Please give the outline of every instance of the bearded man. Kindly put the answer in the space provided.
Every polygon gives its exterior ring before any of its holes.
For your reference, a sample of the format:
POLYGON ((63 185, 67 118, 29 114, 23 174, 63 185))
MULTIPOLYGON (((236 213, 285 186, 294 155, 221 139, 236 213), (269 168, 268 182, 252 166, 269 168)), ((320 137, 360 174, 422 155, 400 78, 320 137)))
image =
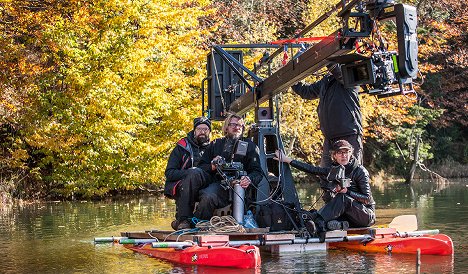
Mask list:
POLYGON ((246 175, 240 176, 239 181, 240 186, 246 190, 252 185, 257 186, 262 178, 262 169, 260 163, 259 151, 257 146, 252 141, 242 138, 245 126, 243 118, 236 114, 229 114, 224 122, 223 129, 224 137, 213 140, 202 157, 198 166, 203 170, 205 175, 204 188, 200 189, 199 194, 199 204, 193 215, 200 220, 210 220, 215 209, 227 206, 230 202, 229 198, 230 192, 220 183, 223 179, 217 171, 217 164, 222 157, 222 162, 231 163, 241 163, 246 175))
POLYGON ((176 203, 176 220, 170 225, 176 230, 191 228, 190 220, 193 216, 193 212, 196 201, 198 197, 198 191, 203 185, 203 171, 196 167, 198 164, 205 150, 209 145, 211 129, 211 121, 205 117, 199 117, 194 119, 193 124, 193 130, 188 133, 187 136, 179 140, 170 155, 165 172, 166 180, 164 194, 170 198, 175 199, 176 203))

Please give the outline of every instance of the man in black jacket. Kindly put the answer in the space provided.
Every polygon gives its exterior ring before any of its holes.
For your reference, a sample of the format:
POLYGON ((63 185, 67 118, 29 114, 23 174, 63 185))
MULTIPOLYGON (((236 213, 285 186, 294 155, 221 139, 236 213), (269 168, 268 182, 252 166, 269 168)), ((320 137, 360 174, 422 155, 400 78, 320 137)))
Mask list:
POLYGON ((223 129, 224 137, 214 140, 206 150, 200 161, 199 166, 206 174, 206 182, 207 186, 199 191, 199 203, 194 216, 200 220, 209 220, 213 215, 215 209, 224 207, 229 204, 229 190, 224 188, 221 184, 222 179, 216 168, 219 159, 223 158, 225 162, 229 163, 236 162, 241 163, 246 175, 239 177, 239 183, 242 188, 247 189, 251 184, 258 185, 262 178, 262 171, 260 163, 259 152, 257 147, 252 141, 241 138, 244 130, 244 123, 243 118, 235 114, 230 114, 224 121, 223 129))
POLYGON ((189 219, 193 216, 194 205, 198 197, 198 192, 200 188, 204 187, 203 172, 200 168, 196 168, 205 150, 209 144, 211 129, 211 121, 205 117, 199 117, 194 119, 194 129, 188 133, 186 137, 178 141, 176 146, 171 153, 167 165, 165 172, 166 179, 165 188, 165 195, 176 200, 176 220, 172 222, 171 226, 176 230, 191 228, 189 219))
POLYGON ((331 153, 331 157, 333 161, 331 168, 325 168, 313 166, 290 158, 284 155, 285 154, 277 150, 275 159, 287 163, 296 168, 309 173, 319 175, 327 175, 328 180, 333 181, 333 187, 328 190, 332 193, 331 198, 322 208, 310 215, 311 221, 306 223, 309 232, 318 234, 321 242, 324 242, 326 230, 345 229, 348 227, 364 227, 373 225, 375 222, 375 202, 372 196, 369 174, 365 167, 358 163, 352 154, 353 148, 350 143, 345 140, 339 140, 332 144, 331 153), (339 168, 344 169, 344 173, 339 176, 331 176, 331 170, 339 170, 339 168), (346 187, 342 187, 338 182, 343 179, 349 180, 350 185, 346 187))
POLYGON ((340 65, 332 62, 327 67, 330 73, 320 80, 312 84, 305 84, 300 82, 292 86, 292 90, 303 98, 312 100, 319 99, 317 111, 321 130, 324 137, 323 147, 320 165, 322 167, 329 167, 332 163, 329 153, 332 144, 338 140, 347 140, 353 147, 353 153, 358 162, 362 164, 362 135, 363 131, 362 124, 362 117, 358 95, 359 87, 345 88, 343 83, 340 65))

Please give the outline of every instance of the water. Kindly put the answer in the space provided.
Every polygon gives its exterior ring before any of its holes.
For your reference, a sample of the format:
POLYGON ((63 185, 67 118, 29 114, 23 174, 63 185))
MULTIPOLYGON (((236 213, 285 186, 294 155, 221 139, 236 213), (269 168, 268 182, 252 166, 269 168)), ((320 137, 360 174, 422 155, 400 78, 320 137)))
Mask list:
MULTIPOLYGON (((0 247, 1 265, 0 272, 5 273, 221 273, 333 273, 416 273, 416 255, 380 254, 370 254, 332 250, 325 252, 294 253, 278 255, 262 254, 262 268, 258 270, 237 270, 177 265, 133 253, 118 245, 107 244, 93 245, 93 237, 119 236, 121 231, 138 231, 152 229, 170 229, 170 222, 174 215, 175 206, 173 201, 162 197, 148 196, 96 202, 57 202, 18 204, 0 210, 0 247)), ((419 229, 437 229, 453 238, 455 252, 455 256, 422 256, 420 273, 468 273, 468 232, 468 181, 455 181, 442 185, 429 182, 419 182, 410 187, 397 184, 386 186, 372 187, 377 205, 378 223, 383 224, 400 214, 417 214, 419 229)), ((301 201, 306 205, 312 205, 319 197, 320 191, 314 187, 301 185, 299 191, 301 201)))

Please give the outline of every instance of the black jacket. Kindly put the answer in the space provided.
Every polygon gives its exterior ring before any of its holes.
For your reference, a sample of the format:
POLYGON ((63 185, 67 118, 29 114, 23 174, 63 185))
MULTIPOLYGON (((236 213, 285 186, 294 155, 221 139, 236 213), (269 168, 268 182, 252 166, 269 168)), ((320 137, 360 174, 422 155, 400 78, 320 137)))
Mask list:
POLYGON ((168 160, 167 166, 165 171, 166 181, 171 182, 175 182, 185 178, 189 168, 197 166, 205 149, 208 147, 209 143, 199 145, 195 142, 194 135, 193 131, 190 131, 185 138, 178 141, 176 146, 171 153, 168 160))
MULTIPOLYGON (((372 196, 370 185, 370 179, 369 174, 365 167, 357 163, 357 162, 353 156, 349 163, 345 167, 345 177, 351 179, 351 184, 348 188, 346 194, 358 201, 373 208, 374 208, 375 202, 372 196)), ((298 169, 312 174, 319 175, 326 175, 330 172, 330 168, 324 168, 315 166, 302 162, 294 160, 289 164, 298 169)), ((333 165, 338 165, 334 161, 333 165)))
POLYGON ((247 175, 250 179, 252 184, 257 185, 261 181, 262 177, 262 169, 260 164, 259 151, 256 145, 251 141, 246 139, 242 140, 248 143, 246 156, 234 155, 234 159, 232 160, 233 150, 235 146, 232 145, 232 142, 228 142, 226 137, 215 139, 206 150, 202 157, 198 166, 207 173, 211 175, 212 182, 221 180, 217 175, 217 170, 212 171, 211 162, 216 156, 223 156, 227 163, 232 161, 237 162, 241 162, 245 171, 247 172, 247 175))
POLYGON ((362 135, 362 117, 359 100, 359 87, 351 88, 346 88, 332 76, 328 75, 321 80, 311 84, 304 84, 300 82, 290 88, 304 99, 319 99, 319 103, 317 109, 321 130, 326 139, 333 139, 356 134, 362 135))

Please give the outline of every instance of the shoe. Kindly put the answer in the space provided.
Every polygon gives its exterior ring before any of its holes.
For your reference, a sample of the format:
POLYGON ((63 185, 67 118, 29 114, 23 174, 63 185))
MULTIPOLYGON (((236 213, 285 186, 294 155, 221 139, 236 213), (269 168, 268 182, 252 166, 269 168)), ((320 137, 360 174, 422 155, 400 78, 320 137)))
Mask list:
POLYGON ((318 237, 319 238, 319 242, 321 243, 325 242, 326 234, 325 222, 322 217, 318 217, 313 221, 308 221, 306 222, 306 226, 307 230, 311 236, 314 235, 318 237))
POLYGON ((311 220, 309 221, 307 221, 305 225, 306 225, 306 228, 310 236, 313 236, 314 235, 316 231, 316 227, 314 222, 311 220))
POLYGON ((185 219, 186 220, 175 220, 171 222, 171 227, 175 230, 177 231, 178 230, 190 229, 191 228, 191 224, 189 220, 185 219))
POLYGON ((319 239, 320 244, 321 243, 325 242, 326 234, 326 224, 323 218, 319 215, 318 216, 314 221, 316 228, 316 234, 319 239))
POLYGON ((341 222, 336 220, 332 220, 328 222, 327 221, 327 226, 328 230, 347 230, 349 227, 349 223, 347 221, 343 221, 341 222))
POLYGON ((349 222, 347 221, 343 221, 342 224, 342 230, 346 231, 347 230, 349 229, 349 222))
POLYGON ((175 220, 171 222, 171 225, 172 229, 177 230, 178 224, 178 222, 179 221, 175 220))
POLYGON ((191 224, 189 220, 185 219, 186 220, 183 220, 178 224, 177 229, 178 230, 191 229, 191 224))

